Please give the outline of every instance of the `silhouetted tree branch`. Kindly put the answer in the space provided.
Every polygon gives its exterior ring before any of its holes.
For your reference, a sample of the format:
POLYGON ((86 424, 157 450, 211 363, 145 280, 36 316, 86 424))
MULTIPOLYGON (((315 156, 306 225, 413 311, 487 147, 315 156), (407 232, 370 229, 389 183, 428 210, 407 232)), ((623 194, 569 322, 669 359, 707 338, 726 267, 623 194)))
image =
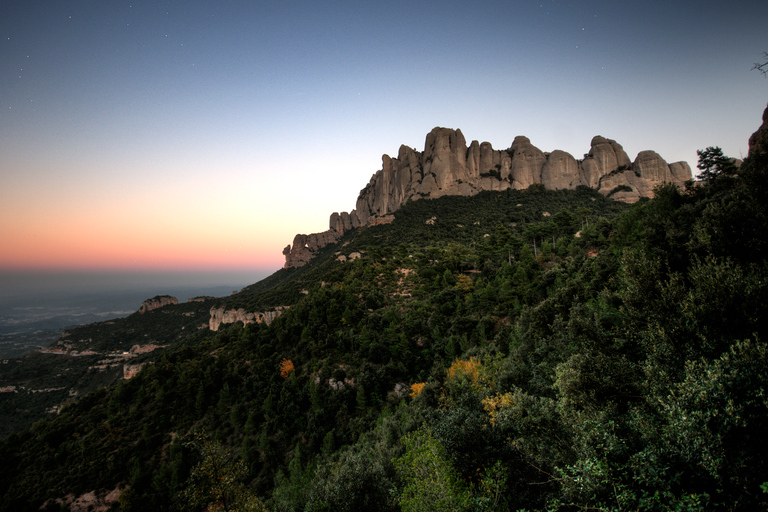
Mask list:
POLYGON ((768 52, 763 52, 763 56, 767 59, 765 62, 761 63, 755 63, 752 69, 757 70, 763 74, 764 76, 768 76, 768 52))

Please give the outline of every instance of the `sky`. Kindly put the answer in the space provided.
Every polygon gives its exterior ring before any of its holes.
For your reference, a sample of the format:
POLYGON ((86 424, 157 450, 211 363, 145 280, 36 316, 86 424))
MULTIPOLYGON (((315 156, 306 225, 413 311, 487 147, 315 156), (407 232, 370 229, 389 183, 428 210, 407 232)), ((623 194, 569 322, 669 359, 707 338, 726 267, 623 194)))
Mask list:
POLYGON ((695 172, 696 150, 718 145, 731 157, 746 157, 748 136, 758 128, 768 99, 768 80, 752 68, 768 49, 768 1, 486 1, 460 2, 234 1, 3 0, 0 11, 0 272, 92 271, 235 272, 261 278, 283 266, 282 250, 298 234, 327 230, 330 213, 353 210, 358 193, 381 166, 382 153, 396 156, 401 143, 423 151, 426 134, 436 126, 461 129, 467 140, 489 141, 497 149, 507 149, 516 135, 525 135, 542 151, 565 150, 580 159, 595 134, 618 140, 633 160, 640 150, 653 149, 669 162, 686 160, 695 172))

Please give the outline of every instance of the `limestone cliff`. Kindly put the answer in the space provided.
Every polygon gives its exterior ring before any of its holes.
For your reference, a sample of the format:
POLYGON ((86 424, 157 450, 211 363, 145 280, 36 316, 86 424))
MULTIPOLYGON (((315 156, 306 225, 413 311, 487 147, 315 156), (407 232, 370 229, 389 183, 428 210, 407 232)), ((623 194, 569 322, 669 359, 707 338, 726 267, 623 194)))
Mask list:
POLYGON ((167 295, 160 295, 154 297, 150 299, 145 300, 139 308, 138 312, 142 314, 155 309, 171 304, 178 304, 178 298, 167 295))
POLYGON ((282 314, 286 307, 277 307, 271 311, 259 312, 249 312, 242 308, 236 309, 225 309, 224 307, 216 308, 215 307, 210 309, 209 329, 212 331, 217 331, 221 324, 225 324, 241 322, 245 325, 252 323, 264 323, 268 325, 276 318, 282 314))
POLYGON ((641 197, 652 197, 655 186, 667 182, 681 185, 693 176, 687 162, 668 163, 654 151, 640 151, 633 163, 617 141, 598 136, 592 138, 590 152, 580 162, 568 153, 560 150, 546 153, 535 147, 527 137, 517 136, 507 150, 494 150, 489 142, 472 141, 468 147, 462 131, 437 127, 427 135, 423 153, 404 145, 399 148, 397 159, 383 154, 382 169, 375 173, 357 198, 353 212, 332 213, 328 231, 308 235, 300 234, 283 251, 286 260, 285 268, 302 266, 312 258, 318 249, 335 242, 347 231, 372 224, 395 211, 407 201, 449 195, 469 196, 488 190, 524 189, 534 184, 540 184, 549 189, 573 189, 583 184, 619 201, 634 202, 641 197))

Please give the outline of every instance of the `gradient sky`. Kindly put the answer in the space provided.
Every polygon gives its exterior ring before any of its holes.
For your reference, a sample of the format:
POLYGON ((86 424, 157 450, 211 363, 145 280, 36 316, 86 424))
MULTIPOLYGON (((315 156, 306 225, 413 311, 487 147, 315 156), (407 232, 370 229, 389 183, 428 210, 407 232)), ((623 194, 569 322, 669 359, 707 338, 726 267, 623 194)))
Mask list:
POLYGON ((580 159, 594 134, 616 139, 633 159, 639 151, 652 148, 669 162, 686 159, 695 171, 696 150, 716 144, 732 157, 746 156, 748 136, 758 128, 768 97, 768 80, 751 68, 768 48, 768 1, 537 1, 475 2, 209 1, 3 0, 0 11, 0 269, 276 270, 283 264, 282 250, 297 234, 326 230, 331 212, 352 210, 359 192, 381 165, 381 154, 396 155, 401 143, 422 151, 426 134, 435 126, 460 128, 468 140, 488 141, 497 149, 507 149, 516 135, 525 135, 544 152, 562 148, 580 159))

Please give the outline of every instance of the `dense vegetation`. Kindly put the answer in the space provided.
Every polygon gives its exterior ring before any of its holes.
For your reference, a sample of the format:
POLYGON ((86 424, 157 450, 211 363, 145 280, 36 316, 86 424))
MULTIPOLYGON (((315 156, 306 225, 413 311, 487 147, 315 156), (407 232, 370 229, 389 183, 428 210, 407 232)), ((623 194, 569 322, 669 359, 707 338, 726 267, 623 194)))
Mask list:
POLYGON ((357 230, 300 269, 284 270, 229 300, 231 304, 265 307, 292 305, 270 325, 232 325, 215 333, 200 329, 165 351, 133 379, 90 394, 27 431, 12 434, 0 448, 0 510, 60 509, 51 498, 121 488, 115 510, 309 510, 765 510, 768 485, 768 359, 764 305, 768 297, 768 161, 762 157, 749 158, 740 168, 725 166, 711 147, 702 156, 706 181, 683 191, 671 186, 658 188, 655 199, 627 207, 587 190, 548 192, 538 188, 411 203, 399 211, 393 224, 357 230), (362 253, 360 260, 338 262, 337 254, 362 253))

